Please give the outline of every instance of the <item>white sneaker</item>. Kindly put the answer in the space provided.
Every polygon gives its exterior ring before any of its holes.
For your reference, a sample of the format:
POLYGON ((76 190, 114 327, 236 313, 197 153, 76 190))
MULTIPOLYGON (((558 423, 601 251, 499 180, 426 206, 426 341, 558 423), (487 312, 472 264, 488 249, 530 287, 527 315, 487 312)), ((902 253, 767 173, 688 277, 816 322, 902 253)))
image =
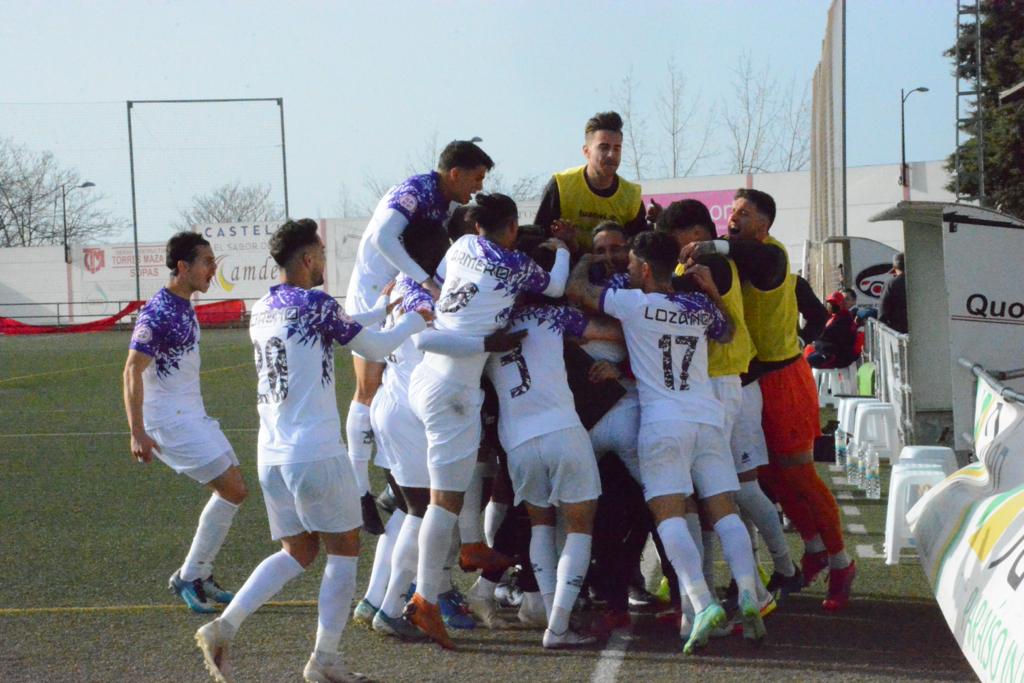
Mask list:
POLYGON ((560 634, 555 633, 549 629, 545 629, 542 642, 544 648, 549 649, 559 649, 579 647, 591 645, 598 641, 594 636, 584 635, 577 633, 570 628, 560 634))
POLYGON ((314 651, 303 670, 303 678, 308 683, 372 683, 371 679, 362 674, 350 672, 342 666, 339 658, 335 656, 333 661, 323 662, 314 651))
POLYGON ((229 659, 229 649, 233 637, 227 633, 228 628, 218 618, 199 628, 195 635, 196 642, 203 654, 205 666, 216 683, 235 683, 229 659))
POLYGON ((547 615, 544 606, 543 599, 539 592, 526 592, 518 611, 518 618, 520 622, 527 626, 545 628, 547 627, 547 615))
POLYGON ((465 595, 466 602, 472 615, 477 617, 484 626, 489 629, 505 629, 511 625, 499 615, 496 602, 493 598, 482 597, 471 591, 465 595))

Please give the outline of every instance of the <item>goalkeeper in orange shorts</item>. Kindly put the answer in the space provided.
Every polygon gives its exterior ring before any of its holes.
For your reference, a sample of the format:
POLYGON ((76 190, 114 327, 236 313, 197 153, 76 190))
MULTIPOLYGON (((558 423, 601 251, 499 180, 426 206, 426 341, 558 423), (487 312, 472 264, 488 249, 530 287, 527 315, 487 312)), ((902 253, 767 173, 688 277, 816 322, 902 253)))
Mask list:
POLYGON ((797 335, 796 276, 791 273, 786 247, 768 234, 777 213, 773 197, 755 189, 739 189, 735 195, 729 225, 729 239, 697 242, 684 247, 682 258, 693 259, 703 254, 718 253, 733 258, 741 277, 745 321, 758 353, 748 372, 758 375, 763 399, 762 423, 769 454, 769 464, 758 473, 763 483, 772 490, 804 540, 805 552, 801 564, 806 585, 811 583, 828 568, 828 591, 822 608, 834 612, 847 606, 857 567, 845 551, 838 505, 830 490, 819 477, 813 463, 813 444, 820 431, 817 391, 811 370, 801 353, 797 335))

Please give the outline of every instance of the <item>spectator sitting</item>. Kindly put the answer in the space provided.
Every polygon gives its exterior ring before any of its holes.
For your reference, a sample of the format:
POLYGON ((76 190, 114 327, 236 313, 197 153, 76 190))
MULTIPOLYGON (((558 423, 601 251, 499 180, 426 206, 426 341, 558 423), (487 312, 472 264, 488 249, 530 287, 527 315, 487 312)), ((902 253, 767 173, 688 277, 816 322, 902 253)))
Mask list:
POLYGON ((823 369, 844 368, 857 360, 857 327, 856 322, 845 304, 843 292, 837 290, 825 300, 830 316, 824 330, 813 345, 813 350, 807 356, 808 363, 814 368, 823 369))

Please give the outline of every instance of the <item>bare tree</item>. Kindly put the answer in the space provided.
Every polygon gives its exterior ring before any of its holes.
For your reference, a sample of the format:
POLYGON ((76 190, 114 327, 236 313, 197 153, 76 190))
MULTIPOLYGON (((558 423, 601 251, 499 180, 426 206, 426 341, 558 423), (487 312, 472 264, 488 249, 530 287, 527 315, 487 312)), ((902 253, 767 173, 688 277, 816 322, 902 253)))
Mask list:
POLYGON ((690 175, 699 163, 710 155, 709 146, 712 131, 713 111, 708 113, 707 119, 696 145, 689 144, 688 138, 695 122, 699 103, 699 98, 690 98, 690 106, 686 105, 686 95, 685 81, 682 71, 677 66, 673 58, 667 64, 667 77, 664 89, 659 95, 656 105, 656 111, 663 130, 667 134, 669 142, 664 148, 663 161, 666 177, 675 178, 690 175))
POLYGON ((776 92, 776 84, 770 75, 770 66, 766 63, 762 69, 755 71, 748 54, 742 54, 734 71, 733 95, 723 103, 723 118, 728 132, 731 149, 730 156, 730 172, 735 174, 761 172, 773 170, 778 147, 777 124, 780 117, 780 108, 776 92))
POLYGON ((428 172, 436 167, 441 150, 439 143, 439 134, 436 128, 417 153, 411 154, 407 157, 406 172, 409 176, 428 172))
POLYGON ((799 101, 796 97, 796 82, 792 81, 782 100, 780 110, 781 114, 778 123, 778 171, 798 171, 806 169, 810 160, 810 116, 811 112, 810 91, 810 82, 805 83, 799 101))
POLYGON ((646 175, 649 159, 646 137, 647 133, 647 121, 638 111, 636 99, 636 92, 638 85, 633 75, 632 66, 629 72, 622 80, 613 94, 613 102, 624 123, 624 161, 631 169, 634 179, 641 180, 646 175))
POLYGON ((536 199, 540 196, 540 175, 526 176, 521 176, 510 182, 506 180, 503 174, 499 171, 490 171, 487 176, 485 182, 485 191, 489 193, 495 192, 507 195, 518 202, 536 199))
MULTIPOLYGON (((7 139, 0 138, 0 247, 58 245, 64 242, 64 211, 61 205, 63 187, 70 189, 81 184, 82 180, 77 171, 61 168, 53 154, 47 151, 36 153, 7 139)), ((97 207, 104 195, 94 190, 66 193, 67 238, 69 243, 87 243, 102 240, 126 228, 129 224, 125 221, 117 221, 107 212, 97 207)))
POLYGON ((172 225, 176 230, 189 230, 193 225, 208 223, 260 222, 281 221, 284 217, 283 209, 272 202, 271 197, 272 189, 270 185, 243 185, 237 181, 219 187, 206 194, 193 197, 192 206, 179 212, 179 222, 172 225))

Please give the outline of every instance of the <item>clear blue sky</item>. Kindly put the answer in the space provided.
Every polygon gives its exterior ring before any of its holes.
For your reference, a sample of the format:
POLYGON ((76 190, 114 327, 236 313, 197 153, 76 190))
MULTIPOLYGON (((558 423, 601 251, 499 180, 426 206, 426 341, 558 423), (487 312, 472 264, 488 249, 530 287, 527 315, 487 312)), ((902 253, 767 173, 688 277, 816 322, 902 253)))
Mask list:
MULTIPOLYGON (((743 52, 757 65, 768 64, 780 84, 809 82, 819 58, 829 2, 822 0, 571 2, 220 2, 31 2, 0 0, 0 135, 35 149, 48 149, 96 184, 106 207, 130 220, 125 99, 284 97, 291 214, 337 216, 342 184, 356 202, 367 203, 364 178, 398 179, 422 156, 434 134, 440 142, 478 134, 506 179, 547 174, 579 162, 582 124, 592 113, 612 107, 614 90, 631 68, 637 83, 637 108, 657 127, 654 109, 670 58, 685 72, 687 91, 700 108, 729 106, 734 67, 743 52)), ((945 158, 954 145, 954 87, 950 61, 941 52, 953 43, 956 5, 952 0, 852 0, 847 8, 848 161, 851 166, 899 162, 899 89, 925 85, 932 90, 908 100, 908 160, 945 158)), ((161 220, 173 205, 215 183, 235 179, 280 184, 276 108, 220 110, 211 125, 173 111, 138 110, 140 193, 147 192, 140 238, 160 241, 167 231, 161 220), (173 185, 175 197, 155 198, 173 185)), ((701 164, 701 175, 727 172, 728 161, 722 154, 701 164)), ((724 128, 714 138, 724 148, 724 128)))

